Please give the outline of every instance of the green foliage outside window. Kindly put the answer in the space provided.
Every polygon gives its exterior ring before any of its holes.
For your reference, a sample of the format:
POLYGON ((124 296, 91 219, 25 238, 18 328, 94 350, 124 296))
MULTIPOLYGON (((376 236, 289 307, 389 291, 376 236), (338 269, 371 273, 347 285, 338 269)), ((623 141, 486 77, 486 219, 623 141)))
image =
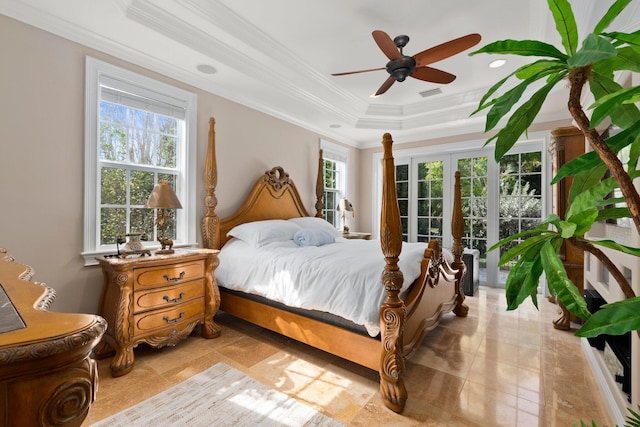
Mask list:
POLYGON ((339 227, 340 216, 337 211, 340 195, 338 187, 339 177, 338 165, 335 161, 324 159, 324 179, 325 191, 323 197, 323 218, 336 227, 339 227))
MULTIPOLYGON (((178 120, 173 118, 104 101, 100 105, 100 143, 99 152, 101 163, 100 202, 100 244, 114 244, 118 235, 129 233, 141 233, 154 241, 157 236, 154 225, 155 211, 144 206, 155 184, 164 178, 175 190, 178 143, 178 120)), ((165 236, 174 239, 176 230, 175 211, 170 209, 166 214, 165 227, 165 236)))

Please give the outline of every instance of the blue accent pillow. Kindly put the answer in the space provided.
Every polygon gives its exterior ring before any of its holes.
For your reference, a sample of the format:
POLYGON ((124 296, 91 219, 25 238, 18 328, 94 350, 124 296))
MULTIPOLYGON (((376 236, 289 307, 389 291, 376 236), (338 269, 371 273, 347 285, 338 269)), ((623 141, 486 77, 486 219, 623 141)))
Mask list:
POLYGON ((326 230, 317 228, 311 229, 302 229, 295 232, 293 236, 293 239, 296 244, 301 247, 317 246, 321 246, 326 244, 335 243, 335 237, 331 233, 326 230))

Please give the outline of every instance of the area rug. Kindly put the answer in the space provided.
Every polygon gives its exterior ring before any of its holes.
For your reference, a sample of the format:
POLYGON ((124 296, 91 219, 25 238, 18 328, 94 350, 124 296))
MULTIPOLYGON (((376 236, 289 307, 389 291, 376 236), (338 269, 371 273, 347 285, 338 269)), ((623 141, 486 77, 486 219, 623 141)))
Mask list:
POLYGON ((120 412, 93 425, 94 427, 135 426, 291 426, 342 426, 344 425, 318 412, 313 408, 266 386, 241 372, 223 363, 218 364, 132 407, 120 412))

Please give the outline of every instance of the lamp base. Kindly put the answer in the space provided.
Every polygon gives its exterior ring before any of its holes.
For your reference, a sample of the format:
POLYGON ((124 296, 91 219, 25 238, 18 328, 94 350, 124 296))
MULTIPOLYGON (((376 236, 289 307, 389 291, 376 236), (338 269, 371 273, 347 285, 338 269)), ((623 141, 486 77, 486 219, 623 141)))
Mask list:
POLYGON ((156 251, 155 250, 154 254, 162 255, 167 254, 174 254, 175 252, 175 250, 171 249, 161 249, 156 251))
POLYGON ((171 239, 167 238, 164 237, 164 229, 162 233, 162 234, 158 239, 161 245, 161 249, 156 251, 155 253, 158 254, 172 254, 174 253, 173 246, 173 242, 171 239))

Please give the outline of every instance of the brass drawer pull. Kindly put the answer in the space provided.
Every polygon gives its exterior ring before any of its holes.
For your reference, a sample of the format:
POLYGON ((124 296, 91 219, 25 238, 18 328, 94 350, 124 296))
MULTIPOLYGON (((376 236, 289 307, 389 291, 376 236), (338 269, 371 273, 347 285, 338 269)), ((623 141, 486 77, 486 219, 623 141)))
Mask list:
POLYGON ((172 278, 167 274, 164 275, 163 278, 170 282, 176 282, 183 279, 185 275, 185 271, 182 271, 179 276, 180 277, 172 278))
POLYGON ((179 321, 180 321, 185 313, 184 311, 181 311, 179 317, 173 319, 169 319, 169 317, 168 316, 164 316, 163 319, 165 322, 169 324, 178 322, 179 321))
POLYGON ((178 298, 170 299, 168 295, 163 296, 163 299, 168 303, 174 303, 179 302, 183 298, 185 294, 184 292, 180 292, 180 294, 178 298))

